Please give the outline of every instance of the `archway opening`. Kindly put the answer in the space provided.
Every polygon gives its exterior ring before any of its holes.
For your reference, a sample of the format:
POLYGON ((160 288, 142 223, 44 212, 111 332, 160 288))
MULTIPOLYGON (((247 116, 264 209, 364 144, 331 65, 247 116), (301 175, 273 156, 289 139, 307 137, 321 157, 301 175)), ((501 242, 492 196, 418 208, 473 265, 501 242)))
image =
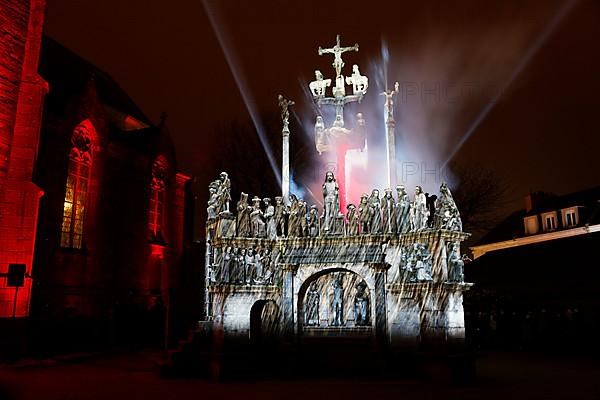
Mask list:
POLYGON ((252 305, 250 312, 250 338, 251 342, 257 345, 261 345, 274 343, 277 339, 280 333, 281 327, 281 312, 276 303, 272 300, 258 300, 252 305))

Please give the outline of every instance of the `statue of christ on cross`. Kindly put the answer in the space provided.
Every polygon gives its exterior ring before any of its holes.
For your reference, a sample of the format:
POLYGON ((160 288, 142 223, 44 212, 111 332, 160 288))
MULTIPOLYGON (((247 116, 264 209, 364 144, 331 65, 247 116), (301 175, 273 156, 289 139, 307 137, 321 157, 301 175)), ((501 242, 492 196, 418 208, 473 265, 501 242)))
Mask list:
POLYGON ((336 37, 336 45, 331 48, 324 48, 319 47, 318 52, 319 55, 328 54, 334 54, 334 59, 333 66, 336 71, 336 78, 341 75, 341 71, 344 65, 345 65, 341 57, 343 53, 350 51, 359 51, 359 45, 355 44, 354 46, 348 47, 341 47, 340 42, 340 36, 339 33, 336 37))

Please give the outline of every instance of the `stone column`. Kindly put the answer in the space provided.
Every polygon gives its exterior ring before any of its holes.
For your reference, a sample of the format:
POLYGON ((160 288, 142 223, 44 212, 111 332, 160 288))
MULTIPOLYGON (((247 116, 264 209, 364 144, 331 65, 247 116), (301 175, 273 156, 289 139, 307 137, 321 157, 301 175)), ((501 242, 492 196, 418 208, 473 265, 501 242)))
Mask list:
POLYGON ((386 105, 386 112, 387 116, 386 121, 387 155, 388 172, 387 183, 389 188, 395 188, 397 180, 396 164, 395 145, 395 122, 393 116, 393 112, 388 112, 386 105))
POLYGON ((375 292, 373 297, 375 304, 375 336, 378 345, 384 345, 388 343, 387 323, 386 288, 386 279, 387 271, 390 266, 384 263, 376 263, 370 265, 374 272, 375 282, 375 292))
POLYGON ((282 308, 283 320, 283 337, 291 339, 294 335, 295 330, 294 327, 294 289, 293 280, 298 268, 298 266, 294 264, 282 264, 281 266, 283 274, 282 308))
POLYGON ((283 200, 285 205, 289 204, 290 185, 289 160, 289 139, 290 133, 287 122, 286 124, 285 122, 282 131, 282 173, 281 177, 282 181, 281 183, 283 200))

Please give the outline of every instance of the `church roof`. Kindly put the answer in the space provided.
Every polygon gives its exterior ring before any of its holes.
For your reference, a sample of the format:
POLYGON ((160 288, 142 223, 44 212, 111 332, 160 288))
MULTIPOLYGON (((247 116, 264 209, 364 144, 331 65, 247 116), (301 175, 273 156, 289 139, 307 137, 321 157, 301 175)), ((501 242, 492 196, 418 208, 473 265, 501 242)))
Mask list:
POLYGON ((96 92, 100 101, 107 111, 107 115, 118 128, 125 131, 136 129, 143 129, 153 125, 149 119, 128 95, 110 75, 49 37, 43 36, 39 70, 41 75, 50 84, 50 91, 47 97, 47 107, 63 109, 68 106, 68 102, 72 96, 79 96, 83 94, 90 79, 94 80, 96 92))

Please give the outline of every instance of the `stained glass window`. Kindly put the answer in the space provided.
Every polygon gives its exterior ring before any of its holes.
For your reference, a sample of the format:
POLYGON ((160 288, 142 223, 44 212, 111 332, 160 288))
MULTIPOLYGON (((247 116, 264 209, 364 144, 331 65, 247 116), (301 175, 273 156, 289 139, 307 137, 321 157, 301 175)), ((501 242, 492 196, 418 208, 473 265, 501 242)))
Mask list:
POLYGON ((164 220, 165 198, 165 184, 166 164, 163 158, 159 158, 153 163, 152 172, 151 190, 149 216, 149 232, 150 240, 154 242, 164 243, 163 228, 164 220))
POLYGON ((63 209, 63 218, 61 232, 61 247, 81 249, 83 245, 83 231, 92 160, 91 147, 91 141, 87 127, 82 123, 75 130, 71 140, 72 148, 70 153, 68 171, 63 209))

